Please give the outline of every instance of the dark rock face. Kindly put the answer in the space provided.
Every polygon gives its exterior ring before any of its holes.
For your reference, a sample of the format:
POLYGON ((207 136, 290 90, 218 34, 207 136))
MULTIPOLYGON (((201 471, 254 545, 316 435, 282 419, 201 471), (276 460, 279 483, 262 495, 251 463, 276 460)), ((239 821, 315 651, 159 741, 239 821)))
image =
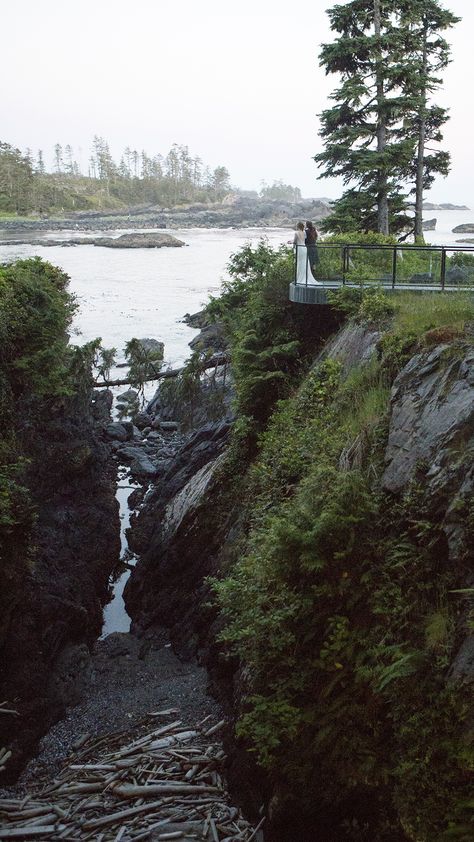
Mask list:
POLYGON ((38 739, 62 714, 65 706, 76 701, 88 672, 88 651, 100 633, 102 625, 102 606, 107 601, 109 576, 117 563, 120 548, 118 506, 115 497, 115 470, 102 435, 104 420, 108 420, 109 397, 105 394, 96 398, 92 410, 75 399, 66 400, 55 408, 39 413, 32 425, 33 408, 26 404, 17 408, 19 418, 25 419, 22 432, 26 452, 31 460, 28 481, 37 511, 37 521, 33 538, 35 550, 30 571, 18 592, 10 616, 2 619, 0 634, 1 659, 0 694, 21 715, 12 722, 4 715, 0 720, 0 745, 7 745, 14 751, 3 778, 12 780, 33 750, 38 739))
POLYGON ((342 364, 342 374, 345 378, 351 370, 357 366, 368 363, 374 354, 381 335, 379 330, 371 329, 366 326, 355 324, 350 324, 335 335, 327 344, 322 355, 336 360, 342 364))
POLYGON ((399 491, 410 482, 419 463, 430 465, 427 478, 430 489, 434 494, 438 486, 448 484, 448 476, 460 468, 464 470, 470 465, 464 448, 474 444, 474 350, 471 346, 463 347, 439 345, 433 351, 415 355, 399 375, 394 383, 391 400, 392 410, 389 438, 386 452, 387 466, 382 479, 382 486, 389 491, 399 491), (464 445, 461 452, 460 443, 464 445))
POLYGON ((437 220, 438 219, 435 218, 428 220, 423 220, 423 230, 430 231, 435 231, 436 229, 437 220))
POLYGON ((222 536, 212 519, 202 517, 218 483, 218 469, 231 425, 227 422, 207 425, 194 433, 176 454, 167 471, 147 496, 146 502, 138 518, 133 518, 129 544, 133 552, 141 554, 140 563, 133 571, 124 593, 127 609, 133 621, 132 630, 141 634, 157 625, 164 625, 170 629, 173 642, 181 654, 188 655, 195 651, 199 644, 199 628, 204 622, 201 616, 203 595, 207 590, 202 580, 214 570, 215 555, 221 546, 222 536))
MULTIPOLYGON (((449 345, 440 345, 432 351, 414 356, 395 380, 391 400, 392 408, 386 458, 387 464, 382 479, 382 489, 396 495, 402 494, 414 480, 422 482, 424 495, 433 517, 441 524, 446 538, 447 563, 454 567, 470 557, 469 519, 466 515, 472 505, 474 486, 474 347, 459 342, 449 345)), ((474 681, 474 639, 467 621, 459 626, 460 649, 450 668, 450 680, 474 681)), ((474 581, 466 581, 464 587, 472 587, 474 581)))

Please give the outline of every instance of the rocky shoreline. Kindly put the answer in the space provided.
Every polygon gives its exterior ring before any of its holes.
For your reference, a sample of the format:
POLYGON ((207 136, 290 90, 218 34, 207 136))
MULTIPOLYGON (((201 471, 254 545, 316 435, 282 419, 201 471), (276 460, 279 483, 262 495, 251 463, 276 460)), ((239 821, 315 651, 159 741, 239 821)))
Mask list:
POLYGON ((106 212, 79 212, 63 218, 53 217, 33 219, 16 219, 0 220, 0 231, 47 231, 78 230, 87 231, 128 229, 133 228, 156 229, 276 227, 293 228, 297 221, 308 219, 318 222, 330 214, 330 207, 327 201, 320 199, 309 199, 294 203, 275 201, 265 201, 258 198, 233 196, 223 203, 186 205, 173 208, 163 208, 151 205, 132 208, 128 212, 123 210, 106 212))

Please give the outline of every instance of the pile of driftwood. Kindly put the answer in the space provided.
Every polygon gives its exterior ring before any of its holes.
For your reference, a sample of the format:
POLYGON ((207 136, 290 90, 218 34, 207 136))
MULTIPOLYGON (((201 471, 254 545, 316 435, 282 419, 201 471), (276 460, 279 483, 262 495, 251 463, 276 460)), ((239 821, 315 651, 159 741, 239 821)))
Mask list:
MULTIPOLYGON (((145 732, 130 742, 130 735, 121 734, 92 739, 84 737, 76 752, 56 778, 43 785, 37 785, 24 799, 0 799, 0 840, 93 840, 97 842, 137 842, 141 840, 204 840, 210 842, 259 842, 262 822, 254 828, 244 819, 239 809, 231 805, 222 775, 224 756, 222 745, 215 736, 223 726, 223 722, 211 725, 208 717, 193 728, 187 729, 177 720, 145 732)), ((149 714, 156 718, 169 717, 177 711, 166 710, 149 714)))

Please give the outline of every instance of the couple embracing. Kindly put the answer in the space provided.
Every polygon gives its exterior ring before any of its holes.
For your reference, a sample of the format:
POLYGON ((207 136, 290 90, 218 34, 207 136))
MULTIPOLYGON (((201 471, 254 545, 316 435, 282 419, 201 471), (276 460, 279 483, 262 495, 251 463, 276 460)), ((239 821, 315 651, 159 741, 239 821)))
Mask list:
POLYGON ((316 243, 318 238, 318 233, 312 222, 307 221, 306 226, 301 222, 297 222, 293 243, 296 248, 296 284, 319 284, 312 273, 319 260, 316 243))

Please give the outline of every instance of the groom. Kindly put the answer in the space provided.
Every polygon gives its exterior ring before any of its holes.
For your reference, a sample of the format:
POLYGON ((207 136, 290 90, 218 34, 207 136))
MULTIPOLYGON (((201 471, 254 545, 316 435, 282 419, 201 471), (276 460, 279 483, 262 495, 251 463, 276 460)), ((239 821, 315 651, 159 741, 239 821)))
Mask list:
POLYGON ((305 245, 307 246, 308 260, 311 270, 314 270, 316 265, 319 261, 318 250, 317 252, 316 242, 318 238, 318 234, 316 229, 311 221, 306 221, 305 234, 305 245))

